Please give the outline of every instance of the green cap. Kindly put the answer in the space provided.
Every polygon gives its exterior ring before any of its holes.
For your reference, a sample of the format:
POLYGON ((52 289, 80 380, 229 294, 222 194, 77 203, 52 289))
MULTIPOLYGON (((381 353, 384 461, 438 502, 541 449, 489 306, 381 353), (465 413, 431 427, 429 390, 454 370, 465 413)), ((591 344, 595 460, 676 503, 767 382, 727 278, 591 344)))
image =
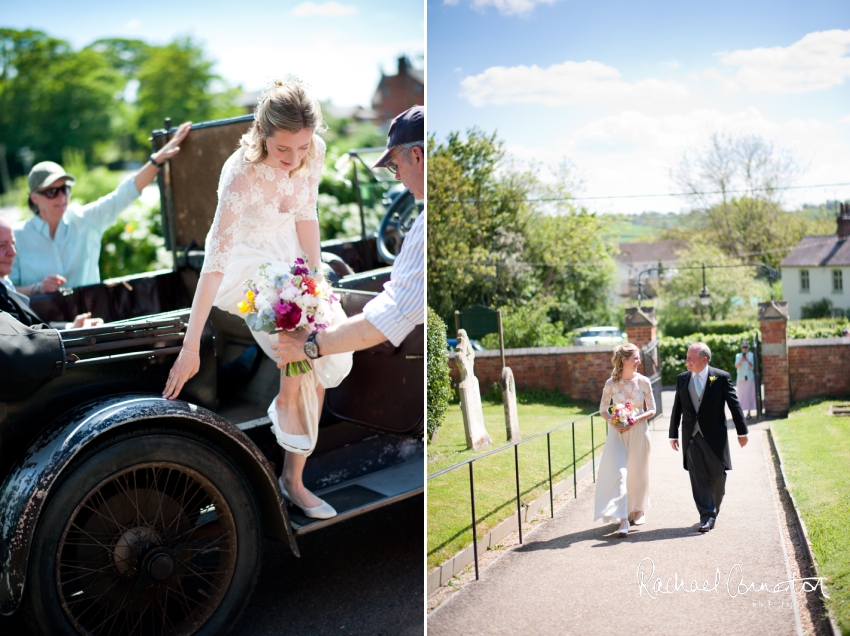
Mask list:
POLYGON ((31 170, 28 177, 29 192, 48 187, 56 181, 62 178, 68 179, 68 185, 75 185, 75 177, 65 171, 62 166, 54 162, 48 161, 37 163, 31 170))

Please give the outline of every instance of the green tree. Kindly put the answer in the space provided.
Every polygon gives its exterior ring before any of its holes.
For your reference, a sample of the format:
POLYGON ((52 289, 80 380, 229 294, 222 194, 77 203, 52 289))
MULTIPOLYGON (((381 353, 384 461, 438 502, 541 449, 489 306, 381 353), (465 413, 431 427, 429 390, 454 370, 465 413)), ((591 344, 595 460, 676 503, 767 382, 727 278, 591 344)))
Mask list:
POLYGON ((692 241, 688 249, 681 254, 678 271, 667 279, 666 289, 659 293, 659 324, 663 332, 675 326, 675 331, 698 331, 703 320, 718 320, 754 317, 756 303, 770 297, 770 291, 766 280, 756 267, 725 255, 716 245, 703 241, 692 241), (703 263, 707 264, 705 284, 710 294, 710 304, 704 308, 699 301, 699 294, 703 287, 702 268, 703 263), (684 328, 683 323, 688 324, 692 329, 684 328))
POLYGON ((240 89, 226 87, 219 76, 212 72, 213 62, 205 58, 203 49, 189 37, 183 37, 161 47, 151 47, 146 57, 139 62, 138 73, 139 88, 137 96, 138 120, 136 138, 141 145, 148 146, 148 138, 152 130, 163 128, 164 117, 170 117, 175 125, 185 120, 204 121, 241 114, 233 102, 240 89))
MULTIPOLYGON (((692 195, 696 210, 700 210, 698 227, 700 235, 718 247, 725 254, 752 261, 762 261, 775 267, 806 233, 818 225, 809 216, 782 210, 781 195, 783 189, 793 183, 803 172, 799 159, 794 153, 756 135, 737 136, 715 133, 704 147, 687 151, 671 176, 679 187, 692 195)), ((680 235, 688 230, 681 227, 680 235)), ((678 233, 674 230, 667 235, 678 233)))
POLYGON ((553 324, 562 332, 577 326, 610 318, 611 310, 609 298, 614 268, 610 250, 602 238, 602 220, 571 203, 569 194, 575 186, 570 165, 555 166, 553 183, 542 179, 543 165, 522 163, 510 157, 497 137, 472 128, 463 140, 459 133, 451 133, 443 144, 429 138, 428 202, 428 301, 445 320, 450 320, 454 311, 475 304, 505 308, 508 316, 534 316, 538 322, 545 306, 545 324, 538 324, 523 333, 547 334, 542 338, 551 342, 553 324), (530 304, 528 313, 518 309, 530 304))
MULTIPOLYGON (((0 137, 12 157, 23 148, 29 148, 33 162, 44 160, 61 161, 63 149, 69 147, 80 149, 89 157, 96 157, 104 143, 114 135, 112 115, 116 92, 123 86, 122 79, 101 54, 91 50, 73 51, 68 43, 35 30, 19 30, 0 28, 0 137)), ((23 165, 14 163, 13 172, 23 172, 23 165)))

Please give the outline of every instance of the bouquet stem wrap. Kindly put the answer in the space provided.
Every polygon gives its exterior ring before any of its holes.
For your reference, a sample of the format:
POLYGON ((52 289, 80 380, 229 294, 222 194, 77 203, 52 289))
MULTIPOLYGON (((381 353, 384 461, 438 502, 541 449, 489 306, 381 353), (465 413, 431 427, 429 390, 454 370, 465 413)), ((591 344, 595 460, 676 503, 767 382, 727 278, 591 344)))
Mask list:
MULTIPOLYGON (((315 331, 327 328, 332 318, 332 306, 340 300, 332 293, 330 285, 317 270, 310 271, 306 254, 289 264, 279 264, 265 263, 259 267, 256 278, 244 281, 245 299, 237 305, 250 329, 271 334, 281 331, 293 332, 302 329, 315 331)), ((313 369, 307 360, 286 363, 281 370, 281 376, 292 377, 308 373, 313 369)))
POLYGON ((307 360, 302 360, 295 362, 291 362, 287 364, 282 368, 281 373, 282 376, 291 377, 307 373, 313 369, 307 360))

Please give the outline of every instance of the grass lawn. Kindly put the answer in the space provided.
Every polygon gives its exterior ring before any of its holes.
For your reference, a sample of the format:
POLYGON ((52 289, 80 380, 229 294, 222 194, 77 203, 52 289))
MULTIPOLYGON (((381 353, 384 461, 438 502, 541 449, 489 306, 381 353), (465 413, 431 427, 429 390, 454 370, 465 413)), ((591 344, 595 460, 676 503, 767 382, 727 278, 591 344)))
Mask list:
MULTIPOLYGON (((472 543, 469 479, 469 468, 464 466, 427 482, 428 499, 428 567, 435 566, 472 543)), ((578 468, 591 459, 591 442, 590 419, 585 416, 596 411, 599 405, 575 401, 561 395, 538 392, 521 392, 518 397, 518 413, 521 433, 524 439, 581 418, 586 418, 576 424, 576 461, 578 468)), ((509 449, 474 463, 475 497, 478 538, 516 511, 516 495, 514 451, 509 449)), ((467 450, 460 405, 452 405, 443 424, 428 448, 428 474, 434 474, 440 470, 475 456, 506 446, 504 411, 501 404, 485 399, 483 405, 486 428, 493 442, 490 447, 477 451, 467 450)), ((519 445, 520 498, 523 503, 531 502, 548 489, 547 439, 543 437, 519 445)), ((572 475, 572 429, 568 426, 551 435, 553 484, 572 475)), ((597 463, 607 432, 605 421, 597 416, 594 420, 594 439, 597 463)))
POLYGON ((826 602, 832 610, 843 633, 850 634, 850 526, 850 418, 826 415, 831 401, 806 402, 791 413, 790 418, 772 423, 772 428, 777 445, 784 460, 784 470, 788 480, 788 487, 795 499, 806 525, 821 575, 827 578, 827 590, 831 598, 826 602))

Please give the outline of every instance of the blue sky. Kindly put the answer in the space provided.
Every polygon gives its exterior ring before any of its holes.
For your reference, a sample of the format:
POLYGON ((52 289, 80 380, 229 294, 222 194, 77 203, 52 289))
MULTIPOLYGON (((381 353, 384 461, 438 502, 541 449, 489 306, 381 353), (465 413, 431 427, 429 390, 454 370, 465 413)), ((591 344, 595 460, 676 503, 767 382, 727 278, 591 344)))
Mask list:
POLYGON ((247 91, 264 88, 266 78, 291 73, 302 75, 312 85, 319 99, 330 99, 337 105, 369 105, 382 69, 389 74, 395 74, 397 55, 408 54, 419 67, 423 62, 416 58, 424 53, 424 8, 422 0, 405 0, 389 3, 378 0, 333 0, 293 1, 252 0, 247 2, 150 0, 136 3, 95 0, 84 2, 48 0, 37 3, 38 11, 31 2, 0 0, 0 26, 20 29, 34 28, 68 41, 77 49, 103 37, 138 38, 156 44, 164 44, 178 36, 191 35, 202 43, 209 56, 217 62, 216 71, 231 84, 241 84, 247 91))
MULTIPOLYGON (((489 133, 495 129, 516 156, 551 163, 568 157, 584 181, 585 197, 677 192, 669 174, 686 150, 704 144, 712 132, 759 135, 797 153, 808 169, 797 181, 798 185, 850 182, 850 6, 846 1, 776 2, 595 2, 582 0, 428 0, 428 127, 438 137, 476 125, 489 133)), ((590 201, 586 205, 601 212, 679 211, 687 205, 684 199, 673 198, 590 201)), ((850 198, 850 186, 789 192, 786 203, 819 202, 831 197, 850 198)))

